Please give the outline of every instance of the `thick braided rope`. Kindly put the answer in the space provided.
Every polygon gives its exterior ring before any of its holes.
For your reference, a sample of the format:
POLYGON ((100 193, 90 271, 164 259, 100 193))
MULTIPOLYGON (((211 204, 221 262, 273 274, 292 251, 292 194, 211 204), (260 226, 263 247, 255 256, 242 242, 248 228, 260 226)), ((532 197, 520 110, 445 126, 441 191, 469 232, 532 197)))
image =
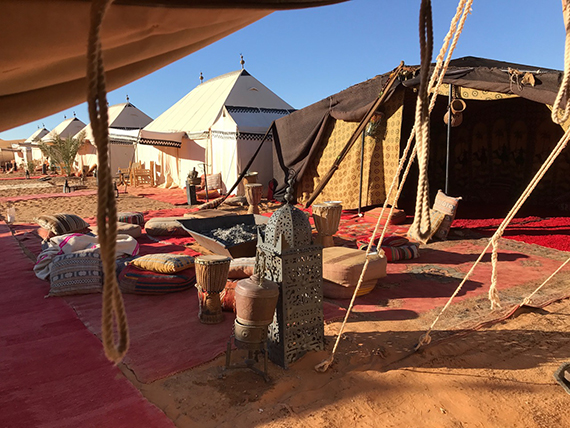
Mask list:
POLYGON ((498 252, 498 242, 503 235, 506 228, 510 223, 520 208, 532 192, 538 183, 567 144, 567 131, 536 174, 506 217, 496 231, 491 240, 493 247, 491 259, 492 263, 492 274, 491 283, 489 291, 489 298, 491 302, 491 310, 500 305, 497 288, 498 252))
MULTIPOLYGON (((567 145, 570 138, 570 127, 565 133, 551 153, 537 172, 529 184, 513 207, 507 215, 493 236, 483 250, 480 255, 448 301, 437 316, 429 328, 427 332, 422 335, 416 349, 422 346, 430 343, 431 339, 430 334, 437 322, 450 305, 452 301, 459 292, 487 251, 491 245, 495 246, 498 240, 512 219, 545 174, 558 156, 567 145)), ((492 269, 496 269, 495 265, 492 269)))
POLYGON ((570 33, 570 14, 569 5, 566 0, 562 0, 563 15, 566 33, 564 59, 564 70, 563 79, 552 109, 551 115, 553 122, 560 124, 564 123, 568 118, 570 114, 570 33), (566 105, 562 108, 562 99, 566 96, 566 105), (562 109, 563 111, 561 116, 560 113, 562 109))
MULTIPOLYGON (((431 99, 429 107, 429 112, 431 113, 435 105, 439 88, 441 85, 461 33, 468 14, 470 14, 473 0, 461 0, 458 5, 455 15, 451 22, 449 31, 443 41, 442 46, 436 60, 436 64, 430 80, 429 91, 431 95, 431 99), (444 62, 444 59, 446 51, 448 54, 444 62)), ((411 146, 416 134, 416 124, 414 124, 398 166, 397 170, 393 178, 379 217, 382 218, 393 191, 407 158, 411 146)), ((393 214, 394 209, 397 204, 414 158, 416 154, 416 146, 414 146, 408 165, 400 183, 399 188, 390 209, 387 220, 384 224, 379 241, 382 242, 393 214)), ((368 246, 368 252, 374 239, 378 228, 378 222, 368 246)))
POLYGON ((98 162, 98 207, 97 214, 98 236, 101 252, 104 276, 102 311, 102 340, 105 354, 109 360, 119 363, 127 351, 129 342, 128 329, 124 304, 116 279, 115 268, 117 225, 117 213, 108 158, 109 137, 108 132, 108 114, 106 92, 105 75, 100 37, 100 32, 104 16, 113 0, 93 0, 91 9, 87 64, 88 92, 88 107, 91 124, 97 148, 98 162), (118 331, 118 343, 115 342, 113 326, 116 319, 118 331))
POLYGON ((430 67, 433 49, 433 38, 431 8, 430 0, 422 1, 420 7, 420 50, 421 58, 420 81, 416 106, 416 116, 415 121, 417 125, 416 140, 419 175, 414 220, 409 230, 410 235, 421 242, 425 243, 429 240, 431 227, 429 195, 428 165, 429 155, 429 132, 428 87, 430 67))
MULTIPOLYGON (((472 0, 461 0, 457 8, 456 12, 438 55, 435 70, 437 71, 442 70, 439 74, 434 71, 430 80, 429 88, 432 98, 429 107, 430 114, 435 105, 436 97, 459 37, 463 29, 466 18, 471 10, 472 0), (449 50, 448 57, 444 64, 442 65, 445 54, 448 50, 449 44, 453 35, 453 40, 449 50), (437 77, 437 82, 434 90, 432 91, 436 77, 437 77), (457 31, 457 23, 459 20, 459 28, 457 31)), ((408 155, 416 134, 416 124, 414 124, 390 186, 379 217, 366 250, 366 259, 344 319, 340 329, 336 336, 335 342, 330 357, 322 362, 315 366, 315 370, 322 372, 326 371, 334 359, 335 354, 347 321, 350 315, 357 295, 362 283, 369 264, 369 256, 382 219, 404 165, 408 159, 408 155)), ((403 175, 401 183, 397 190, 394 201, 391 205, 387 219, 384 225, 378 242, 382 242, 395 207, 402 191, 416 154, 417 147, 415 144, 403 175)))

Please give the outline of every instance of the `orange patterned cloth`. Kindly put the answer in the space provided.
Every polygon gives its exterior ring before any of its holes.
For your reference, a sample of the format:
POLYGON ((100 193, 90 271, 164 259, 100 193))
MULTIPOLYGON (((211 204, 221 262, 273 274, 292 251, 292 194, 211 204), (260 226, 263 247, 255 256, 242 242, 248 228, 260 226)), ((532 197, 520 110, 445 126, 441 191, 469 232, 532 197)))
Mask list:
MULTIPOLYGON (((398 167, 404 91, 397 91, 384 105, 384 116, 378 127, 371 134, 365 136, 364 149, 362 200, 362 206, 368 206, 381 204, 385 201, 387 192, 398 167)), ((321 179, 329 170, 357 127, 359 123, 337 120, 332 122, 326 132, 329 137, 324 139, 298 184, 297 191, 298 202, 305 203, 318 185, 321 179)), ((361 139, 360 137, 350 150, 329 182, 315 201, 316 203, 331 200, 338 200, 342 202, 343 209, 354 209, 358 208, 359 197, 358 192, 360 177, 361 139)))

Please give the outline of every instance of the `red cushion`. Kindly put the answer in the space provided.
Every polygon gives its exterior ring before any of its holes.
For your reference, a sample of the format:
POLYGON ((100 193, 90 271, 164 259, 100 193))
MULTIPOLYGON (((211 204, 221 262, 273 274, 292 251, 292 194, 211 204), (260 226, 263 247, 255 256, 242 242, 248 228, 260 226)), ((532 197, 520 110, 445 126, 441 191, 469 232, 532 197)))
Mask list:
POLYGON ((121 272, 118 278, 120 290, 125 293, 142 294, 163 294, 186 290, 194 286, 196 282, 195 271, 193 267, 173 274, 166 274, 153 272, 140 269, 132 265, 127 265, 121 272))

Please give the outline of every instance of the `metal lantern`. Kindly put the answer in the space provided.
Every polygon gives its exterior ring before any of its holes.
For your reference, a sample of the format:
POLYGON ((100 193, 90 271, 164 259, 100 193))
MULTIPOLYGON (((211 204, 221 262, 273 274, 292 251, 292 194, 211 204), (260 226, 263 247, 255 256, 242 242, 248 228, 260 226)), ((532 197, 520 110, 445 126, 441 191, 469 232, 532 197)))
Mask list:
POLYGON ((293 199, 293 181, 291 178, 285 199, 287 203, 276 211, 270 218, 266 226, 264 238, 258 237, 256 272, 266 272, 264 277, 279 284, 279 297, 273 322, 269 327, 268 347, 270 360, 285 368, 305 354, 309 350, 324 350, 324 328, 322 278, 322 247, 314 244, 312 240, 311 228, 307 215, 290 203, 293 199))

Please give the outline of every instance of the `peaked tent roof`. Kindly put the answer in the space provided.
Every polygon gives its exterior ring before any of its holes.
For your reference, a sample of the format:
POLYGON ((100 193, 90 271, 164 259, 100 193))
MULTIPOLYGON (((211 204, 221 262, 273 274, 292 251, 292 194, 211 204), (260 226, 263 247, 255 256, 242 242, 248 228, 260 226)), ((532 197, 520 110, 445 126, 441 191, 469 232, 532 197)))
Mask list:
POLYGON ((49 133, 49 130, 48 130, 44 127, 40 128, 38 128, 32 135, 25 140, 25 143, 29 143, 34 142, 39 140, 49 133))
POLYGON ((78 131, 82 129, 86 125, 82 121, 75 117, 73 118, 67 119, 62 122, 58 125, 51 131, 43 137, 39 141, 46 142, 52 141, 56 134, 62 138, 73 137, 78 131))
MULTIPOLYGON (((112 105, 108 108, 109 128, 113 128, 117 130, 139 130, 151 122, 152 122, 152 118, 140 110, 129 102, 112 105)), ((88 124, 74 135, 77 138, 81 132, 85 132, 84 139, 94 144, 91 124, 88 124)), ((115 132, 116 135, 119 132, 115 132)))
MULTIPOLYGON (((262 114, 270 114, 276 111, 280 111, 280 116, 293 111, 292 107, 251 75, 246 70, 242 69, 213 78, 199 85, 143 129, 141 137, 147 140, 157 139, 148 132, 173 133, 185 132, 189 138, 195 139, 204 137, 218 118, 225 107, 240 126, 240 113, 248 113, 248 108, 262 114)), ((256 124, 247 123, 245 118, 241 120, 245 126, 253 126, 256 124)))

